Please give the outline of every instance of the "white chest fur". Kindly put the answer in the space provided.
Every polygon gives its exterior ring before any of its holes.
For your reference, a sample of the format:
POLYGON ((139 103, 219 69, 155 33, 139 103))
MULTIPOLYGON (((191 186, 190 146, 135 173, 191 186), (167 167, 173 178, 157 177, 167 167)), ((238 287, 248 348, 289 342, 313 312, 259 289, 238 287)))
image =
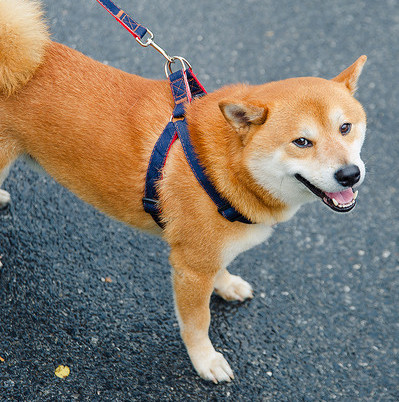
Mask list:
POLYGON ((226 241, 224 248, 222 252, 222 268, 225 268, 241 253, 248 250, 253 247, 260 244, 268 239, 272 233, 272 228, 270 225, 262 224, 256 224, 254 225, 248 225, 248 227, 238 235, 233 238, 226 241))

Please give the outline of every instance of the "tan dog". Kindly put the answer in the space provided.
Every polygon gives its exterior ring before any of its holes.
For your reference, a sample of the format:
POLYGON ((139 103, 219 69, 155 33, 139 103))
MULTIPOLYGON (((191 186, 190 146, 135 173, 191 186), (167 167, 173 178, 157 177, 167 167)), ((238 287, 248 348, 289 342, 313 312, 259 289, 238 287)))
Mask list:
MULTIPOLYGON (((5 179, 8 168, 17 157, 27 154, 59 182, 85 201, 111 216, 130 225, 159 234, 170 244, 176 311, 183 339, 194 367, 202 378, 216 382, 232 380, 233 373, 223 356, 215 351, 208 337, 210 318, 209 301, 213 291, 226 300, 244 300, 252 297, 252 288, 246 281, 229 273, 225 267, 240 253, 262 242, 270 236, 272 225, 290 218, 303 203, 320 198, 334 210, 349 211, 356 202, 352 187, 363 182, 365 172, 360 153, 366 130, 366 117, 361 105, 352 97, 366 57, 362 57, 331 81, 318 78, 296 78, 257 86, 237 85, 223 88, 192 103, 186 111, 190 134, 200 160, 218 191, 239 211, 257 224, 231 223, 222 217, 214 204, 198 183, 185 158, 180 143, 176 141, 170 152, 159 188, 165 230, 161 232, 150 215, 144 212, 142 203, 147 165, 155 142, 170 118, 173 102, 167 81, 155 81, 128 74, 95 61, 74 50, 50 41, 37 2, 25 0, 0 0, 0 151, 1 182, 5 179)), ((9 202, 9 195, 1 189, 0 200, 3 206, 9 202)))

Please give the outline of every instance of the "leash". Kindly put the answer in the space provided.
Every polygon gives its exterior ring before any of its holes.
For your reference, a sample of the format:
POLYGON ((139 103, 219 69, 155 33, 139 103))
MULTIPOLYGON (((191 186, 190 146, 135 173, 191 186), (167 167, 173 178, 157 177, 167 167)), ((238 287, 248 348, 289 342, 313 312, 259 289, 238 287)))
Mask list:
POLYGON ((157 185, 162 178, 164 166, 171 148, 175 141, 179 139, 187 161, 198 182, 215 204, 219 213, 225 218, 232 222, 236 221, 247 224, 253 223, 234 208, 215 188, 207 176, 192 145, 185 116, 185 106, 195 98, 206 95, 206 91, 193 72, 191 66, 187 60, 180 56, 169 56, 166 51, 154 42, 154 34, 148 29, 134 20, 110 0, 95 0, 100 4, 135 37, 136 41, 143 47, 152 47, 166 58, 165 73, 170 85, 175 104, 170 121, 165 128, 155 144, 150 158, 146 176, 145 193, 142 199, 144 210, 152 216, 154 220, 162 229, 165 225, 162 220, 157 185), (181 68, 173 73, 172 65, 178 61, 182 64, 181 68), (149 36, 144 43, 142 39, 148 34, 149 36))
POLYGON ((175 57, 170 56, 158 45, 154 41, 154 35, 149 29, 138 23, 114 3, 110 0, 95 0, 109 13, 127 30, 134 36, 136 40, 142 47, 146 47, 151 46, 167 59, 171 63, 175 62, 175 57), (142 40, 147 34, 150 35, 149 36, 144 43, 142 40))

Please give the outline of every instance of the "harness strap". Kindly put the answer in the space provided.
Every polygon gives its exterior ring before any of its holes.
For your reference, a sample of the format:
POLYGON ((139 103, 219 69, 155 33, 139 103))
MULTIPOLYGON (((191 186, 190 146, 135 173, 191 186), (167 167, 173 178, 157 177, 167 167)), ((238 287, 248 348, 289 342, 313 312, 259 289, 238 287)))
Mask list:
POLYGON ((175 107, 173 111, 173 118, 180 118, 184 116, 186 104, 191 103, 193 98, 202 96, 206 94, 206 91, 193 72, 191 68, 187 68, 186 70, 179 70, 169 75, 168 78, 170 85, 175 104, 175 107))
POLYGON ((145 189, 145 195, 142 201, 143 201, 144 210, 151 215, 157 224, 162 228, 164 227, 160 217, 159 198, 157 192, 157 184, 162 177, 162 173, 170 148, 177 138, 175 127, 173 122, 169 122, 154 146, 150 159, 147 171, 145 189))
POLYGON ((190 139, 187 122, 183 119, 173 123, 182 146, 184 153, 192 171, 194 174, 197 180, 208 195, 216 205, 218 209, 218 211, 223 217, 232 222, 237 221, 248 224, 253 223, 240 213, 225 199, 218 192, 210 181, 204 169, 201 165, 190 139))
MULTIPOLYGON (((178 137, 176 129, 173 122, 169 122, 158 139, 154 147, 150 158, 146 176, 145 195, 143 201, 144 210, 151 215, 156 223, 162 228, 164 226, 160 217, 161 213, 159 205, 159 198, 157 192, 157 184, 162 177, 162 172, 171 147, 178 137)), ((207 93, 195 75, 189 67, 188 69, 176 71, 169 76, 169 82, 172 90, 172 94, 175 102, 175 107, 173 113, 173 117, 182 117, 184 113, 185 102, 191 101, 193 97, 198 97, 207 93)))
POLYGON ((191 68, 189 68, 185 70, 187 76, 188 84, 189 82, 189 87, 192 97, 193 98, 205 95, 207 92, 193 72, 191 68))
POLYGON ((176 118, 184 117, 185 107, 186 103, 191 103, 192 97, 188 81, 187 74, 187 70, 179 70, 169 75, 169 81, 172 93, 175 103, 175 107, 173 111, 173 117, 176 118))

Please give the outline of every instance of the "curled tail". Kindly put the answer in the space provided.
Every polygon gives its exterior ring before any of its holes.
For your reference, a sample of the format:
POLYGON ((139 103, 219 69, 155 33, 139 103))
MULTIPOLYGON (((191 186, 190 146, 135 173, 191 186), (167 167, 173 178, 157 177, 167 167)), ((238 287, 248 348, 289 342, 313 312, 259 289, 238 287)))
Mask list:
POLYGON ((43 59, 46 45, 49 41, 49 36, 48 29, 42 18, 42 12, 40 2, 32 0, 0 0, 0 93, 7 96, 11 95, 26 84, 33 75, 43 59))

